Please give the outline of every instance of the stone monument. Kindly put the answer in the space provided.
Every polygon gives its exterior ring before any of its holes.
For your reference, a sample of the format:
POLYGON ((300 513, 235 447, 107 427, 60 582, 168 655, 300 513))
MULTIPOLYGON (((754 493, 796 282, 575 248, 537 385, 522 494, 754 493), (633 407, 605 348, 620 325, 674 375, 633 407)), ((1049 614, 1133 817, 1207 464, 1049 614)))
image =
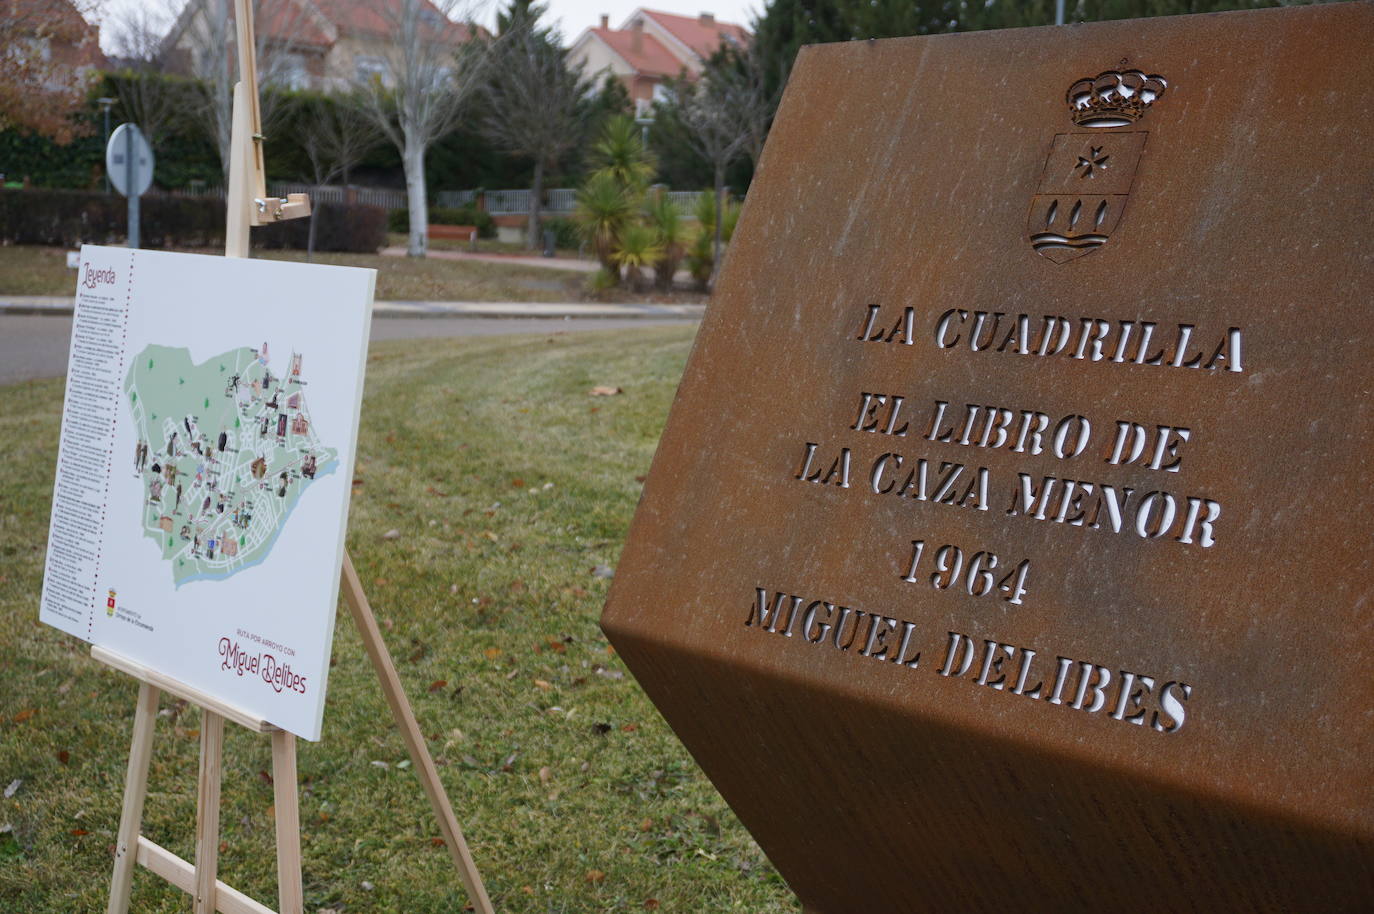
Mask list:
POLYGON ((1374 4, 1360 3, 819 46, 802 50, 654 463, 601 623, 628 666, 808 909, 823 913, 1012 910, 1374 910, 1374 611, 1374 332, 1374 126, 1363 101, 1374 79, 1374 4))

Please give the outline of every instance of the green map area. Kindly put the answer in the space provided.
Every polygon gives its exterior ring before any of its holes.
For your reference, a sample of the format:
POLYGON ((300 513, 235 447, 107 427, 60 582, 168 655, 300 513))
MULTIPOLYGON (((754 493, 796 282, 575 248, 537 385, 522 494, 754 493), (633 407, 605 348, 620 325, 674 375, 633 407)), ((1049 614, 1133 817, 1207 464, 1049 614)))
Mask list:
POLYGON ((306 403, 301 354, 292 354, 283 376, 273 373, 266 342, 261 349, 237 348, 193 366, 188 349, 150 345, 135 357, 125 380, 125 393, 137 435, 133 469, 143 491, 143 534, 157 542, 170 565, 176 587, 193 580, 219 580, 264 561, 300 498, 315 478, 335 470, 337 451, 321 446, 306 403))

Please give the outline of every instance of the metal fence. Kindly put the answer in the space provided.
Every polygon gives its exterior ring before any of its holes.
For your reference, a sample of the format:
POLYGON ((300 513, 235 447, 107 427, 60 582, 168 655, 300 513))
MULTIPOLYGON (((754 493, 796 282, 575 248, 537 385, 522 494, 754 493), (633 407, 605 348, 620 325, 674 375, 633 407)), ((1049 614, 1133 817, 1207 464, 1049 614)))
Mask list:
MULTIPOLYGON (((313 185, 300 183, 274 182, 268 185, 268 195, 278 197, 284 197, 291 193, 306 193, 313 203, 329 202, 336 203, 352 202, 377 206, 387 209, 398 209, 407 207, 406 192, 392 189, 351 186, 347 187, 334 185, 313 185)), ((151 192, 176 197, 225 199, 225 188, 221 185, 205 185, 162 191, 155 190, 151 192)))
POLYGON ((439 191, 436 195, 436 202, 439 207, 448 208, 458 208, 474 204, 478 192, 474 190, 464 190, 460 191, 439 191))
MULTIPOLYGON (((479 196, 484 198, 483 209, 494 215, 505 215, 528 214, 532 191, 526 189, 505 189, 482 191, 473 190, 457 191, 441 191, 436 195, 438 206, 457 207, 476 204, 479 196)), ((551 215, 564 215, 575 211, 577 190, 573 188, 557 188, 544 191, 543 211, 551 215)), ((693 215, 699 191, 665 191, 666 197, 686 215, 693 215)))

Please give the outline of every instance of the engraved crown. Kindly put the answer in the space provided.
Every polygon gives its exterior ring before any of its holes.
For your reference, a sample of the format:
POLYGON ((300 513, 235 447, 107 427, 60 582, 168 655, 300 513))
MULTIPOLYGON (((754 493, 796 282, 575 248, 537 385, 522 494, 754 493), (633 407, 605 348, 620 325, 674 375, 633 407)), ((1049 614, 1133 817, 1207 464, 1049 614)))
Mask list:
POLYGON ((1112 127, 1128 125, 1141 119, 1153 102, 1165 92, 1168 83, 1162 76, 1146 74, 1138 70, 1117 71, 1111 69, 1091 78, 1080 79, 1071 86, 1066 95, 1071 117, 1076 125, 1090 127, 1112 127))

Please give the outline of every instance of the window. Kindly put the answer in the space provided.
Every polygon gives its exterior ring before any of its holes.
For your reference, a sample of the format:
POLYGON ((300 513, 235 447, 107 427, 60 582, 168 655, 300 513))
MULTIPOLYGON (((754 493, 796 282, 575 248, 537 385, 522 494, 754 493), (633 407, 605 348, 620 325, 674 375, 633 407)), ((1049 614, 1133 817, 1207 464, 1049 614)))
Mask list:
POLYGON ((387 74, 386 61, 381 57, 360 55, 354 58, 355 75, 359 82, 368 82, 374 77, 378 78, 385 82, 387 74))

